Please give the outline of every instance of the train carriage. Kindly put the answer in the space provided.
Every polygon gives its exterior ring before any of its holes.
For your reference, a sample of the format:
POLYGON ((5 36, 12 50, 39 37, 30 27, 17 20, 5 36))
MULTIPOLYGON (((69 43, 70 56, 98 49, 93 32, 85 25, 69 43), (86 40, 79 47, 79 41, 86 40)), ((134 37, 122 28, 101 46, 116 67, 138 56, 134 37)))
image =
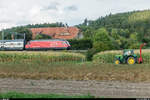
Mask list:
POLYGON ((17 39, 15 40, 0 40, 0 50, 24 50, 25 44, 25 40, 23 39, 17 39))

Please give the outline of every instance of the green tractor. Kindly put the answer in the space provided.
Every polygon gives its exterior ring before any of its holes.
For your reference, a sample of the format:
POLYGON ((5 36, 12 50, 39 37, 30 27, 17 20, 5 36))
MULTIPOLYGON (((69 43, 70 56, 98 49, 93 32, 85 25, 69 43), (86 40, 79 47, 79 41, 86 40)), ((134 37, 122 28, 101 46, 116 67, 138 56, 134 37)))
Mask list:
POLYGON ((131 65, 136 63, 140 63, 138 64, 143 63, 142 54, 142 50, 141 50, 144 45, 145 47, 146 43, 145 43, 141 45, 140 48, 140 55, 139 59, 135 53, 134 55, 134 51, 129 49, 127 49, 123 50, 123 55, 116 55, 115 58, 115 64, 117 64, 126 63, 131 65))
POLYGON ((135 55, 133 50, 127 50, 127 49, 123 51, 123 55, 116 55, 115 58, 115 64, 119 64, 124 63, 133 64, 137 63, 137 55, 135 55))

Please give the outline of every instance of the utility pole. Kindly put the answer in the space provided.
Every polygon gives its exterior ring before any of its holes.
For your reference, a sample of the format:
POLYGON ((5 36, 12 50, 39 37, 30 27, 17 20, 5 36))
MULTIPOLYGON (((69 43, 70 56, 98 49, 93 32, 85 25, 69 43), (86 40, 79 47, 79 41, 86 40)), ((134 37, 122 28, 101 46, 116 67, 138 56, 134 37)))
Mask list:
POLYGON ((13 41, 14 39, 14 34, 11 34, 11 37, 13 41))
POLYGON ((2 40, 4 40, 4 31, 2 29, 2 40))
POLYGON ((24 41, 26 37, 25 36, 25 32, 24 35, 24 41))

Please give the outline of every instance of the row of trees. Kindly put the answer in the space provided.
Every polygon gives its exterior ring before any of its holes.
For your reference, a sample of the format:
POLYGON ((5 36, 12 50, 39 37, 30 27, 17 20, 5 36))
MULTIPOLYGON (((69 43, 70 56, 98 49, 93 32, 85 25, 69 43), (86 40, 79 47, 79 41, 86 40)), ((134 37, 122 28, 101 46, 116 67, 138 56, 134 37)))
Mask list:
POLYGON ((0 33, 1 35, 0 34, 0 39, 12 39, 12 37, 10 36, 14 35, 14 39, 23 39, 24 38, 23 34, 25 34, 26 38, 27 41, 32 39, 32 32, 27 28, 20 26, 22 27, 14 27, 10 29, 6 29, 1 31, 0 33), (4 33, 4 34, 3 35, 3 33, 4 33))
POLYGON ((64 27, 69 25, 67 24, 68 23, 64 24, 61 22, 57 22, 55 23, 51 23, 37 24, 31 24, 24 26, 27 28, 36 28, 49 27, 64 27))
MULTIPOLYGON (((69 25, 65 24, 61 23, 63 22, 58 22, 56 23, 51 23, 37 24, 30 24, 25 26, 21 26, 15 27, 8 29, 6 29, 0 32, 0 39, 3 39, 1 38, 6 39, 11 39, 12 37, 10 36, 14 35, 14 38, 18 39, 22 39, 23 37, 24 36, 19 34, 26 34, 26 39, 27 41, 32 39, 32 32, 28 29, 30 28, 34 28, 49 27, 65 27, 69 25), (2 36, 3 34, 1 33, 4 33, 4 36, 2 36)), ((51 39, 51 36, 49 36, 44 34, 40 34, 36 36, 35 39, 51 39)))

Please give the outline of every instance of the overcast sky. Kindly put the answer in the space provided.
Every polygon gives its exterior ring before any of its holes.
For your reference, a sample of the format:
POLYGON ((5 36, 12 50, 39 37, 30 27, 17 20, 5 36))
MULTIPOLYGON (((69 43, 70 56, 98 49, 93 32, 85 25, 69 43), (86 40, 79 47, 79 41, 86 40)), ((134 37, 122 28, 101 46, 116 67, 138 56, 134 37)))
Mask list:
POLYGON ((20 25, 25 25, 30 24, 41 23, 50 22, 48 23, 60 22, 67 23, 71 26, 76 25, 82 23, 85 18, 87 18, 91 20, 97 19, 98 17, 107 15, 110 13, 114 14, 117 13, 131 11, 135 10, 139 10, 150 9, 150 0, 0 0, 0 30, 2 29, 20 25))

